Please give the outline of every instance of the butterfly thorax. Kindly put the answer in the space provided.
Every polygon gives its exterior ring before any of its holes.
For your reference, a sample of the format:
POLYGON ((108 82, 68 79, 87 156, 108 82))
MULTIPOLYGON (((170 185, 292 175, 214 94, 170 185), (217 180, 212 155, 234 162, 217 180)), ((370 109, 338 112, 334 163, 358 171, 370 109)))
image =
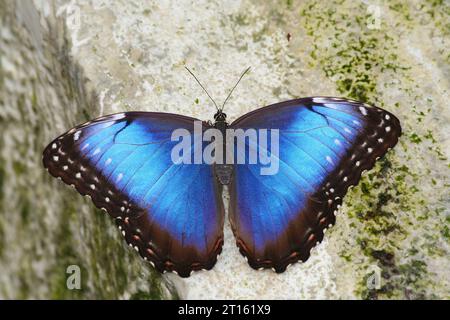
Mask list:
MULTIPOLYGON (((231 182, 231 178, 233 173, 233 165, 229 164, 226 164, 226 151, 227 153, 226 143, 223 143, 223 154, 222 152, 224 158, 221 165, 217 163, 214 165, 214 171, 217 178, 222 185, 227 185, 231 182)), ((223 141, 227 141, 226 136, 228 125, 226 121, 226 114, 219 110, 214 116, 215 121, 214 124, 215 128, 221 131, 223 139, 223 141)))

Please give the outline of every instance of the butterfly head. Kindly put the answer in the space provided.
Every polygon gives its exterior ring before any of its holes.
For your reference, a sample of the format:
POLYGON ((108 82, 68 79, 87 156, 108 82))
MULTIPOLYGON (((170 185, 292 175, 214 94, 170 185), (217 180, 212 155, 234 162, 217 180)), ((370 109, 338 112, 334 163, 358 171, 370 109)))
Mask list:
POLYGON ((215 121, 218 122, 226 122, 226 118, 227 116, 226 114, 222 112, 223 111, 219 109, 215 115, 214 116, 215 121))

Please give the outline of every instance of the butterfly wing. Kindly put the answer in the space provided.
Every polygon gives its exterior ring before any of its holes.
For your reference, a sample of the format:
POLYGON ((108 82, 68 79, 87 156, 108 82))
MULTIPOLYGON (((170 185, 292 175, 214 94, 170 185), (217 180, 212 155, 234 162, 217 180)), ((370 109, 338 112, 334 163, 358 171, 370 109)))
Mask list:
MULTIPOLYGON (((273 268, 278 272, 283 272, 289 264, 299 260, 305 261, 309 258, 311 248, 323 239, 324 230, 335 222, 335 213, 349 187, 357 184, 363 171, 372 168, 376 160, 396 144, 401 133, 400 121, 392 114, 384 110, 354 101, 336 98, 315 97, 289 101, 262 108, 244 115, 231 124, 231 128, 279 129, 279 166, 278 173, 273 175, 260 175, 262 165, 235 164, 235 176, 230 187, 230 221, 240 250, 253 268, 273 268)), ((247 143, 247 147, 260 149, 260 146, 252 146, 247 143)), ((268 150, 271 146, 269 138, 268 150)))
POLYGON ((224 212, 219 188, 213 175, 211 166, 204 164, 174 164, 171 158, 171 150, 178 141, 171 141, 171 134, 176 129, 184 129, 192 133, 195 119, 182 116, 162 113, 140 112, 130 112, 106 116, 74 128, 53 141, 44 151, 43 162, 51 175, 61 178, 65 183, 74 186, 80 194, 90 196, 97 207, 105 209, 114 219, 129 245, 134 247, 144 259, 149 260, 160 271, 174 271, 183 276, 188 276, 192 270, 211 269, 215 263, 223 242, 223 220, 224 212))

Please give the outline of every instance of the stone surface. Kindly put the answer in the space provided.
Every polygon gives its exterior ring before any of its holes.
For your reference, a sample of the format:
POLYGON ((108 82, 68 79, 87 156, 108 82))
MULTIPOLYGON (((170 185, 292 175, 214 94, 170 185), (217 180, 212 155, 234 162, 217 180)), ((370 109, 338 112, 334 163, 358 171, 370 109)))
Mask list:
POLYGON ((45 298, 280 298, 303 299, 326 298, 450 298, 449 248, 450 234, 450 96, 450 4, 445 1, 195 1, 96 1, 67 1, 1 2, 0 57, 0 192, 0 297, 45 298), (230 120, 264 105, 296 97, 318 95, 344 96, 378 105, 396 114, 402 122, 404 133, 398 145, 370 171, 365 173, 361 183, 350 191, 334 226, 306 263, 294 265, 281 275, 268 271, 255 272, 237 251, 228 223, 225 230, 225 247, 213 271, 195 273, 191 278, 183 279, 171 274, 160 276, 125 246, 112 222, 73 190, 52 179, 41 166, 41 151, 50 140, 74 125, 101 115, 128 110, 161 111, 179 113, 211 121, 215 109, 192 78, 184 69, 185 64, 194 71, 218 102, 223 100, 241 72, 248 66, 252 67, 225 108, 230 120), (66 268, 74 263, 82 269, 82 291, 71 291, 66 288, 66 268), (367 281, 375 270, 381 274, 380 287, 367 286, 367 281))

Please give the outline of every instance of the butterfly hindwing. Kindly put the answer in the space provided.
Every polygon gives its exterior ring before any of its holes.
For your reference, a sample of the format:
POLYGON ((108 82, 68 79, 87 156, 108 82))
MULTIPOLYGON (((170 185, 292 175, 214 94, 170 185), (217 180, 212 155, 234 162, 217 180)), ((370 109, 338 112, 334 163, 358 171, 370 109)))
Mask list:
POLYGON ((223 219, 224 213, 219 187, 213 174, 211 166, 206 164, 174 164, 171 158, 171 152, 177 141, 170 141, 173 130, 181 128, 193 132, 195 119, 171 114, 143 112, 129 112, 103 117, 74 128, 53 141, 45 150, 43 159, 44 165, 53 176, 61 178, 66 184, 73 185, 80 194, 90 196, 97 207, 105 209, 115 220, 127 242, 137 250, 143 258, 150 261, 160 271, 174 271, 183 276, 188 276, 192 270, 211 269, 215 263, 223 242, 223 219))
MULTIPOLYGON (((396 144, 401 133, 400 123, 397 118, 385 110, 350 100, 335 98, 318 97, 293 100, 273 105, 248 113, 232 123, 231 128, 279 129, 279 171, 273 175, 260 175, 261 164, 235 164, 234 176, 230 189, 230 221, 240 250, 253 268, 273 268, 278 272, 284 271, 289 264, 299 260, 305 261, 309 258, 311 248, 323 239, 324 230, 335 222, 335 213, 349 187, 357 184, 363 171, 372 168, 376 160, 396 144)), ((259 146, 246 145, 251 148, 259 148, 259 146)))

